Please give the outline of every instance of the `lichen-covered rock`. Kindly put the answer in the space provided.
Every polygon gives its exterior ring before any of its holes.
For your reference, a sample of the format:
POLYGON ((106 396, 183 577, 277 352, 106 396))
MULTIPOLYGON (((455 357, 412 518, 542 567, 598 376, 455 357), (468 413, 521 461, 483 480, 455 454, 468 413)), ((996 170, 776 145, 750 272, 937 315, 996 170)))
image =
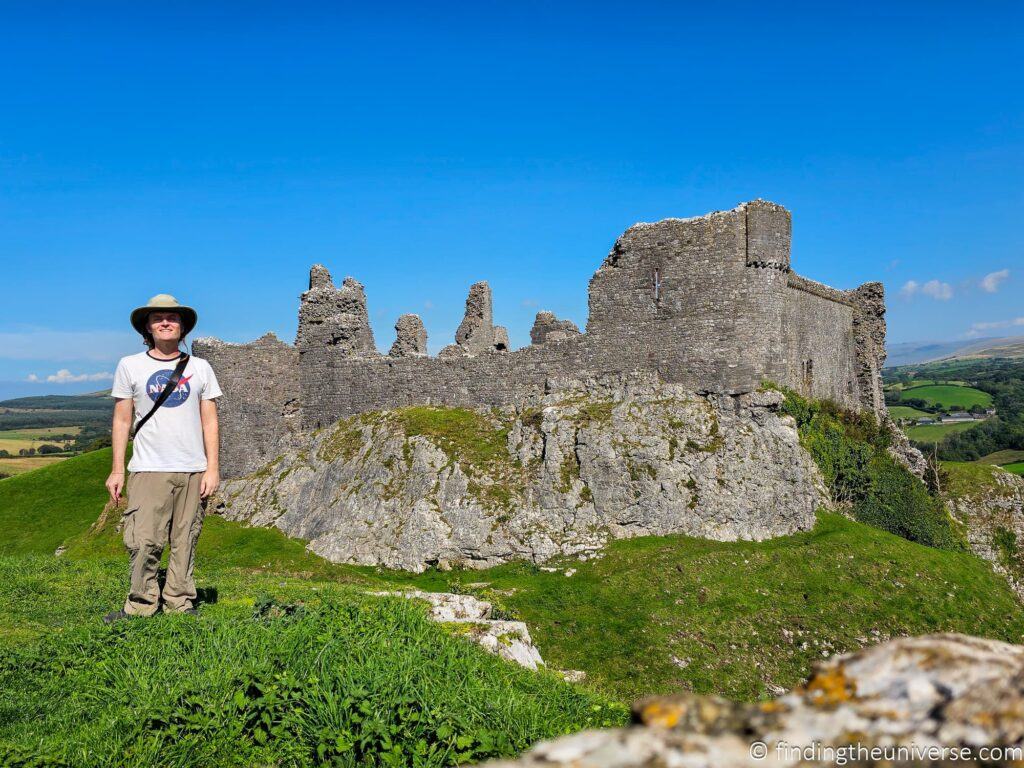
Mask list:
POLYGON ((720 540, 760 540, 813 527, 815 509, 827 502, 820 476, 810 456, 800 447, 793 420, 778 413, 781 396, 773 391, 737 396, 701 396, 645 375, 585 381, 550 380, 548 393, 511 410, 482 412, 424 407, 374 413, 350 418, 312 435, 305 450, 287 452, 261 471, 224 485, 220 511, 229 518, 279 528, 289 535, 308 540, 310 549, 331 561, 380 565, 417 571, 440 562, 482 568, 515 559, 542 561, 559 554, 574 555, 598 550, 611 538, 680 533, 720 540))
POLYGON ((584 732, 535 746, 519 760, 490 764, 494 768, 556 768, 652 768, 671 765, 693 768, 729 768, 733 766, 852 765, 864 766, 985 764, 990 765, 1019 765, 1023 753, 1002 750, 1024 747, 1024 647, 961 635, 946 634, 898 639, 821 663, 805 685, 770 702, 746 704, 686 694, 644 700, 634 706, 634 726, 624 729, 584 732), (842 763, 837 759, 838 749, 845 750, 842 763), (1000 752, 984 753, 995 746, 1000 752))
POLYGON ((395 325, 396 339, 389 352, 390 357, 421 357, 427 355, 427 333, 421 318, 415 314, 405 314, 400 316, 395 325))

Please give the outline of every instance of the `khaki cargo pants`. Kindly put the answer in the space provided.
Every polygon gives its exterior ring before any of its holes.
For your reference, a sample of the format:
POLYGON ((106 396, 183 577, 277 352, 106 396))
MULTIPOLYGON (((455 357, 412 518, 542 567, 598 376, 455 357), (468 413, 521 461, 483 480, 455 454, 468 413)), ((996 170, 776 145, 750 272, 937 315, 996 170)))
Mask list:
POLYGON ((131 587, 124 606, 125 613, 136 616, 151 616, 158 611, 161 596, 158 579, 158 571, 164 547, 170 544, 169 562, 162 594, 164 611, 183 611, 192 607, 196 592, 193 576, 195 549, 201 530, 204 512, 200 497, 200 480, 203 473, 139 472, 130 474, 126 488, 128 503, 123 519, 123 539, 130 556, 131 587))

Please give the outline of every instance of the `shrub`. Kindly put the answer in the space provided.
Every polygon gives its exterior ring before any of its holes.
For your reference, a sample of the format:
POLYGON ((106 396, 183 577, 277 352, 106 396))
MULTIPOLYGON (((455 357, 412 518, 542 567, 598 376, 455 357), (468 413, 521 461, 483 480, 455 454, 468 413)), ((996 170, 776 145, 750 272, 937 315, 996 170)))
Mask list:
POLYGON ((811 401, 788 389, 780 388, 787 397, 781 410, 796 419, 801 443, 815 460, 834 500, 851 506, 854 518, 912 541, 934 547, 958 550, 966 548, 966 543, 940 500, 931 495, 923 482, 894 460, 886 450, 891 443, 891 435, 871 414, 850 412, 829 401, 811 401))

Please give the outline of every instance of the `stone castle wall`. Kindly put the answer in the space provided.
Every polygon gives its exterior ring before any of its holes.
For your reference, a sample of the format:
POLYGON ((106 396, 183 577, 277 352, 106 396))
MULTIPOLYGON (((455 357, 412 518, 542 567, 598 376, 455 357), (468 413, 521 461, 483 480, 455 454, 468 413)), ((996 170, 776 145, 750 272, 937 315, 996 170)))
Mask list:
POLYGON ((416 315, 403 315, 396 326, 397 340, 386 357, 375 350, 363 287, 350 277, 337 289, 323 267, 314 266, 300 308, 296 347, 265 338, 248 345, 227 345, 215 340, 196 340, 197 354, 210 360, 224 386, 225 447, 231 437, 239 442, 225 451, 222 466, 227 477, 249 472, 276 455, 299 427, 313 430, 355 413, 418 404, 461 406, 504 406, 543 392, 548 378, 556 376, 594 376, 638 370, 656 372, 661 379, 700 392, 739 395, 756 389, 765 379, 775 381, 807 394, 882 413, 880 372, 884 356, 884 297, 880 284, 870 283, 852 292, 839 291, 795 275, 790 268, 791 217, 784 207, 758 200, 732 210, 689 219, 671 219, 629 227, 589 282, 589 317, 585 332, 547 312, 539 313, 527 348, 509 352, 506 329, 493 325, 491 292, 486 282, 473 285, 455 342, 435 357, 425 356, 425 331, 416 315), (245 389, 245 384, 268 359, 281 376, 281 387, 259 395, 245 389))

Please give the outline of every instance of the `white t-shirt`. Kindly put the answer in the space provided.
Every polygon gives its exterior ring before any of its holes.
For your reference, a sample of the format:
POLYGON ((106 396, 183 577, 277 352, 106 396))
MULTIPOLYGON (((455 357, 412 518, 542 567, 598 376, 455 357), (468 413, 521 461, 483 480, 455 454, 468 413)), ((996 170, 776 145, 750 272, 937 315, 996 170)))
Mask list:
MULTIPOLYGON (((209 400, 223 395, 212 369, 204 359, 191 357, 176 388, 141 429, 134 439, 133 455, 127 469, 132 472, 204 472, 207 467, 200 412, 200 400, 209 400)), ((111 396, 120 399, 133 398, 136 424, 150 411, 172 375, 179 359, 156 360, 145 351, 120 359, 115 374, 111 396)))

